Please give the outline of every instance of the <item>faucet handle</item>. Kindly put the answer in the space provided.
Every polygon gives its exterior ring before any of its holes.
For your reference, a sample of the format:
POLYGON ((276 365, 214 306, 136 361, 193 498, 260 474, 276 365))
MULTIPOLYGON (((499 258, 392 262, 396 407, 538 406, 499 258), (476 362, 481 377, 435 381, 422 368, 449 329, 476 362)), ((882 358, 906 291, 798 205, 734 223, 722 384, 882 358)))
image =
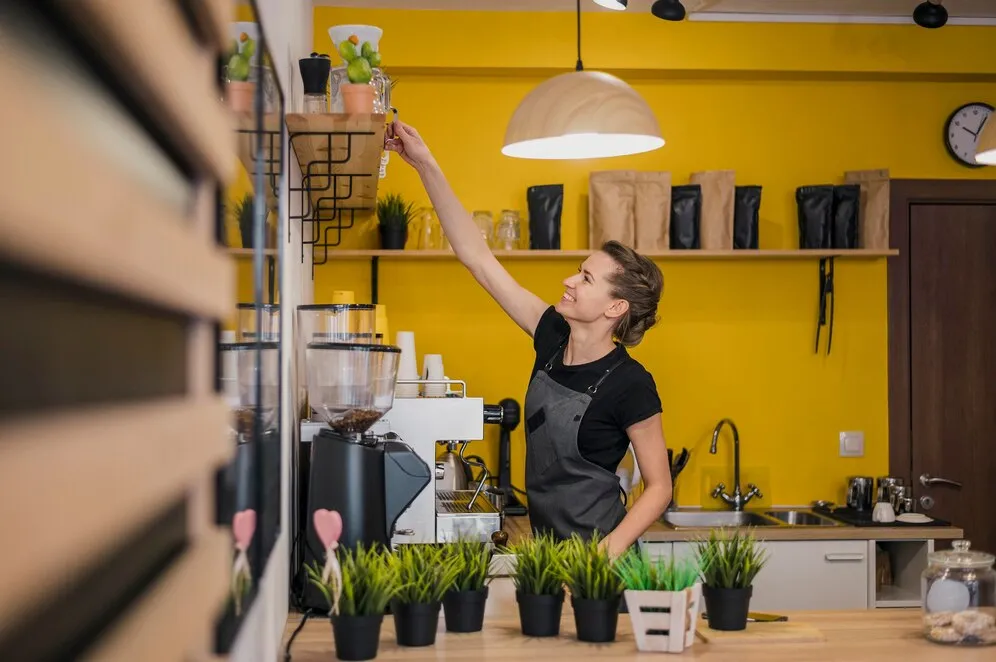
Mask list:
POLYGON ((752 483, 747 484, 748 490, 747 498, 756 497, 763 498, 763 495, 758 487, 752 483))
POLYGON ((725 484, 721 482, 714 489, 711 494, 712 498, 718 498, 722 495, 726 488, 725 484))

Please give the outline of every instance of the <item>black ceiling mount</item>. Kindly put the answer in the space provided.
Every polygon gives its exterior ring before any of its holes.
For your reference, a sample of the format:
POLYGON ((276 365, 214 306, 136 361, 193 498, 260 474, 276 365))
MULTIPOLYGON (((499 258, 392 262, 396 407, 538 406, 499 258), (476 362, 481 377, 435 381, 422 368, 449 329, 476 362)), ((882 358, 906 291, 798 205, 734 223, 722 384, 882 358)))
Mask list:
POLYGON ((915 7, 913 14, 913 18, 915 23, 919 26, 930 29, 940 28, 946 24, 948 19, 948 13, 941 3, 941 0, 926 0, 915 7))
POLYGON ((656 0, 651 7, 651 13, 658 18, 669 21, 683 21, 686 15, 686 11, 680 0, 656 0))

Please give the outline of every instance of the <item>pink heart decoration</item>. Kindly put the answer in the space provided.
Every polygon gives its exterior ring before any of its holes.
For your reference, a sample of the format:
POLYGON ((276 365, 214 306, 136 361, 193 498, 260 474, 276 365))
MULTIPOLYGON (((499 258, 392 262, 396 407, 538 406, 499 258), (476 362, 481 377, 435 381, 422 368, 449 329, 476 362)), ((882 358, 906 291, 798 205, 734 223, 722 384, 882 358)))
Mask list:
POLYGON ((316 532, 325 549, 329 548, 333 543, 337 543, 341 535, 343 526, 342 518, 338 512, 325 509, 319 509, 314 512, 313 517, 316 532))
POLYGON ((250 544, 256 528, 256 511, 249 509, 235 514, 233 518, 232 528, 237 547, 242 550, 246 550, 250 544))

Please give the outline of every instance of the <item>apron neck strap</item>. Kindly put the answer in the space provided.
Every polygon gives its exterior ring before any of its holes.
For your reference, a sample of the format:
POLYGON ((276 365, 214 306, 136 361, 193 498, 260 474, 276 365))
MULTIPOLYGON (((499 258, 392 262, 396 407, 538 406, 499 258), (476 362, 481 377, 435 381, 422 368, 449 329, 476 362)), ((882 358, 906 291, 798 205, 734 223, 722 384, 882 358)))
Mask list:
POLYGON ((612 372, 624 362, 626 357, 624 355, 607 368, 601 376, 595 383, 588 387, 586 391, 589 395, 594 395, 605 380, 612 372))

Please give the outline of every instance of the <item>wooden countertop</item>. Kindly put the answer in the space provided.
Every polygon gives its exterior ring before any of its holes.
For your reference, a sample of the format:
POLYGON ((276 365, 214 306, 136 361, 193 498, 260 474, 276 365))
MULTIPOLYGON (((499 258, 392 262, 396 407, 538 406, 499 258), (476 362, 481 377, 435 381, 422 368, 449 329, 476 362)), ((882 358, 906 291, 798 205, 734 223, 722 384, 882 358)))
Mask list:
MULTIPOLYGON (((853 660, 914 660, 918 662, 992 662, 994 648, 953 648, 931 643, 920 636, 920 610, 893 609, 831 612, 789 612, 790 621, 810 625, 822 633, 826 641, 810 643, 765 643, 717 646, 700 640, 675 659, 703 659, 735 662, 811 662, 853 660)), ((646 660, 656 656, 661 660, 672 659, 669 655, 637 652, 628 614, 620 614, 616 642, 609 644, 588 644, 577 641, 569 599, 565 603, 560 637, 551 638, 527 638, 522 635, 511 580, 499 579, 492 583, 483 632, 467 634, 446 634, 442 612, 435 647, 403 648, 396 646, 392 617, 386 616, 383 623, 378 661, 428 662, 432 660, 529 662, 540 659, 646 660)), ((335 659, 331 627, 328 618, 310 618, 290 648, 293 662, 327 662, 335 659)), ((300 614, 291 613, 285 631, 285 642, 300 622, 300 614)))
MULTIPOLYGON (((954 526, 936 527, 862 527, 848 526, 826 527, 773 526, 755 528, 755 534, 759 540, 784 541, 855 540, 898 540, 959 539, 964 535, 963 530, 954 526)), ((659 522, 651 526, 641 539, 646 543, 669 542, 684 542, 697 539, 708 533, 709 529, 688 527, 674 528, 659 522)), ((509 534, 509 544, 531 534, 528 516, 505 518, 504 530, 509 534)))

